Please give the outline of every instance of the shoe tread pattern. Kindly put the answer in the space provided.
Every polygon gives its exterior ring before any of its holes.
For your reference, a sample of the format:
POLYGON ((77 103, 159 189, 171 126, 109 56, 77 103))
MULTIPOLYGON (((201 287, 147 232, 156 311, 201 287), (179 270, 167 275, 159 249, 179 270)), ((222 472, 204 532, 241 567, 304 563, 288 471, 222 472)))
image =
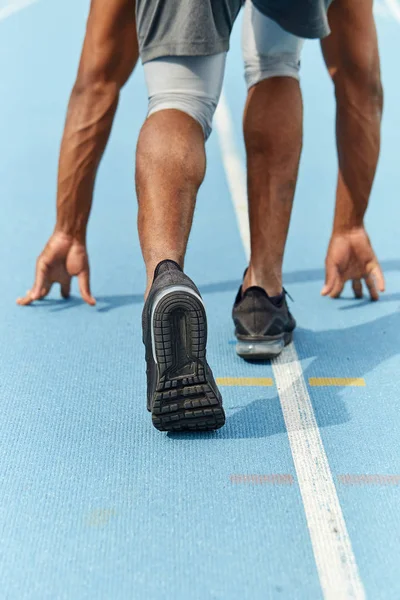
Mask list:
POLYGON ((160 431, 182 432, 187 431, 208 431, 218 429, 225 424, 225 416, 222 404, 222 399, 213 379, 206 361, 207 328, 204 307, 193 294, 175 291, 165 296, 156 307, 152 324, 158 368, 158 379, 152 402, 152 423, 160 431))

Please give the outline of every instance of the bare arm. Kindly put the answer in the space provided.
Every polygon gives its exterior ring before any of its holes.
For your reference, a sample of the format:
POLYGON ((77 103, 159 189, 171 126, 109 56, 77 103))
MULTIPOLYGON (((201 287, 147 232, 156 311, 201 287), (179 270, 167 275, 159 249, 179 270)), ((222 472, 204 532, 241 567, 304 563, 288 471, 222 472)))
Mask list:
POLYGON ((90 304, 96 303, 90 292, 89 263, 86 248, 86 232, 92 204, 94 185, 98 168, 110 135, 121 89, 134 69, 138 56, 134 0, 117 0, 111 4, 106 0, 92 0, 83 49, 76 82, 71 95, 60 152, 57 197, 57 218, 54 232, 37 261, 35 283, 24 297, 16 301, 23 306, 48 295, 53 283, 60 283, 62 297, 68 297, 72 277, 77 275, 82 298, 90 304))
POLYGON ((321 43, 325 61, 335 87, 336 103, 336 135, 339 167, 334 224, 326 261, 326 282, 321 294, 337 298, 342 293, 346 280, 352 280, 356 297, 362 297, 362 280, 364 279, 372 299, 376 300, 384 289, 383 275, 364 226, 364 220, 376 171, 380 148, 380 131, 383 102, 383 95, 380 77, 380 66, 372 0, 335 0, 328 12, 332 34, 321 43))

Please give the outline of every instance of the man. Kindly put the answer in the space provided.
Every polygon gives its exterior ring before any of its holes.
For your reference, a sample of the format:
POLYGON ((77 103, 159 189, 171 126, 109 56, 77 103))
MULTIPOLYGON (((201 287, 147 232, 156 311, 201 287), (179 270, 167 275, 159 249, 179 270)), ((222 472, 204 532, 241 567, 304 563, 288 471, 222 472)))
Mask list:
MULTIPOLYGON (((204 138, 209 132, 212 115, 218 99, 230 29, 238 8, 233 4, 225 6, 224 17, 229 19, 211 28, 207 24, 205 31, 211 32, 211 39, 205 36, 209 49, 204 47, 204 39, 192 39, 188 49, 171 47, 171 41, 183 31, 179 19, 169 23, 165 5, 159 2, 149 21, 149 3, 139 6, 139 33, 150 97, 149 118, 142 129, 137 152, 137 184, 139 204, 139 225, 142 248, 148 274, 148 294, 144 314, 144 337, 148 367, 148 408, 152 411, 154 424, 160 429, 211 429, 222 426, 224 419, 220 396, 205 358, 206 324, 204 309, 197 289, 181 270, 192 218, 196 194, 204 174, 204 138), (190 72, 188 89, 177 92, 173 82, 185 71, 190 72), (152 39, 156 19, 165 24, 160 39, 152 39), (189 49, 193 55, 187 64, 173 53, 183 52, 186 57, 189 49), (162 38, 166 31, 172 33, 169 41, 162 38), (176 135, 171 152, 171 131, 176 135), (214 49, 224 51, 206 54, 214 49), (175 103, 170 106, 171 94, 175 103)), ((64 279, 75 273, 81 275, 83 295, 90 303, 94 302, 88 288, 88 266, 83 244, 79 242, 81 250, 68 259, 75 243, 73 233, 67 233, 68 239, 61 240, 64 245, 60 251, 54 249, 54 239, 50 240, 49 245, 38 262, 38 275, 33 289, 21 303, 27 303, 44 295, 53 281, 60 281, 60 274, 53 269, 60 268, 64 279)), ((304 34, 310 21, 301 8, 294 29, 295 33, 304 34)), ((287 26, 286 17, 270 2, 260 6, 287 26)), ((314 21, 313 35, 319 35, 325 30, 322 19, 314 21)), ((195 15, 189 12, 181 22, 189 24, 195 15)), ((205 24, 211 14, 201 14, 205 24)), ((65 296, 68 291, 68 282, 64 284, 65 296)), ((62 231, 56 231, 55 235, 66 234, 62 231)), ((274 27, 273 21, 268 20, 268 25, 274 27)))
MULTIPOLYGON (((267 359, 276 356, 292 338, 295 322, 288 310, 282 284, 282 264, 297 177, 302 141, 302 102, 296 69, 287 73, 281 68, 276 78, 277 61, 271 61, 271 47, 274 38, 266 39, 254 28, 253 36, 243 44, 249 92, 244 117, 244 135, 246 144, 251 242, 250 263, 234 305, 233 314, 236 330, 238 354, 244 358, 267 359)), ((321 294, 339 297, 347 280, 352 280, 355 297, 362 297, 362 279, 364 279, 372 300, 378 300, 378 291, 384 292, 384 277, 364 227, 364 218, 376 170, 380 146, 380 128, 383 100, 377 39, 371 0, 334 0, 328 12, 331 34, 321 41, 324 58, 335 87, 337 114, 336 123, 339 170, 334 225, 326 260, 326 283, 321 294)), ((254 19, 255 7, 246 4, 245 19, 254 19)), ((296 40, 293 35, 291 43, 285 38, 285 53, 290 46, 295 56, 296 40)))

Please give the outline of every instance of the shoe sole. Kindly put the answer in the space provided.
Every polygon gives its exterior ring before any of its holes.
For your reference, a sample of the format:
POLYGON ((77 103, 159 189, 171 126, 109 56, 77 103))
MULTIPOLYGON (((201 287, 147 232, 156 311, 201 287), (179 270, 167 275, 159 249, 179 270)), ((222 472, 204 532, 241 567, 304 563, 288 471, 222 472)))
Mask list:
POLYGON ((263 339, 246 338, 242 339, 238 339, 236 346, 236 353, 242 358, 249 361, 264 360, 270 360, 280 355, 283 350, 293 339, 293 332, 287 332, 279 336, 275 336, 263 339))
POLYGON ((176 286, 162 292, 155 300, 151 317, 151 326, 153 358, 157 364, 158 380, 152 402, 152 423, 160 431, 188 432, 216 430, 224 425, 225 419, 221 395, 208 374, 206 358, 207 324, 204 306, 200 297, 190 288, 176 286))

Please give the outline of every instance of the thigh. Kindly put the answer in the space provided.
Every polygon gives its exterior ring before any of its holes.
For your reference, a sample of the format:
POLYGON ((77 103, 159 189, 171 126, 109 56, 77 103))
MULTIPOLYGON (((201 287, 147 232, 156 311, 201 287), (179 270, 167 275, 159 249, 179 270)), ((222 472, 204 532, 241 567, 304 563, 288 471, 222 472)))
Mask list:
POLYGON ((331 34, 321 41, 321 45, 325 61, 332 77, 336 75, 339 70, 347 72, 355 79, 360 76, 364 78, 366 73, 372 73, 379 69, 379 57, 377 36, 373 12, 373 0, 333 0, 328 13, 331 34))
POLYGON ((242 37, 242 47, 244 62, 246 83, 249 89, 263 80, 275 77, 290 77, 299 80, 300 62, 301 53, 305 40, 287 32, 274 21, 259 11, 250 0, 246 0, 242 37))
POLYGON ((135 14, 135 0, 91 0, 90 9, 79 69, 79 75, 99 77, 116 80, 122 85, 130 75, 136 63, 138 56, 138 49, 135 14))
POLYGON ((185 93, 191 96, 196 96, 204 99, 209 98, 218 103, 223 81, 226 58, 225 52, 215 55, 201 57, 197 56, 182 56, 164 57, 145 63, 144 70, 149 98, 161 94, 185 93))
POLYGON ((246 0, 244 12, 242 35, 242 46, 244 59, 250 58, 261 55, 264 56, 280 54, 294 54, 300 56, 304 40, 286 31, 270 18, 260 12, 253 4, 250 0, 246 0))
POLYGON ((144 71, 149 99, 149 115, 162 110, 179 110, 189 115, 201 125, 206 139, 211 131, 213 117, 218 103, 222 88, 226 58, 226 52, 208 56, 181 56, 163 57, 144 63, 144 71))

